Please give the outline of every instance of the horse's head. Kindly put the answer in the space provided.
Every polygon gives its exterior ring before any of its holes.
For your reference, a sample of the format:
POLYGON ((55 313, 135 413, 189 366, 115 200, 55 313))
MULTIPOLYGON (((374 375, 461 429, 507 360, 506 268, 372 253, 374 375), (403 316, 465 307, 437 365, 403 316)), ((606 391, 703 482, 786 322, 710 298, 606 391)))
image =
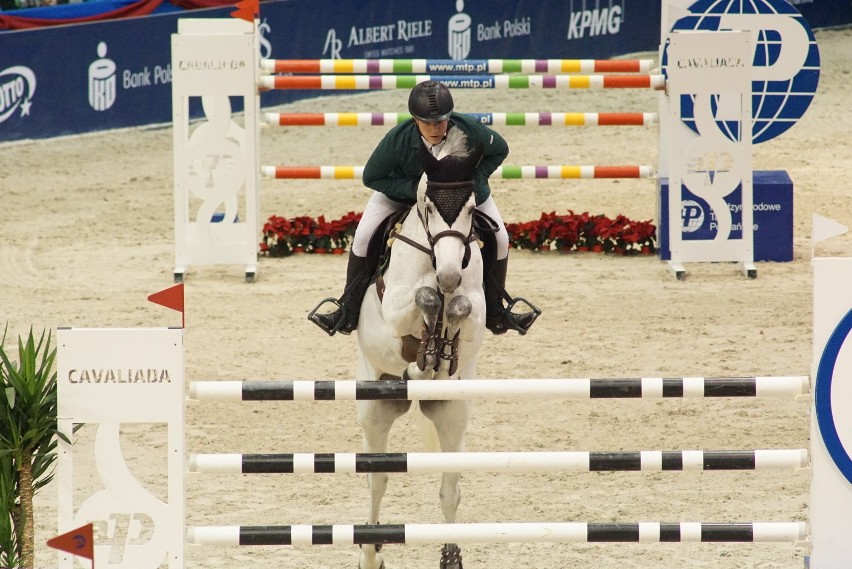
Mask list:
POLYGON ((471 152, 466 149, 466 136, 458 129, 451 129, 441 153, 436 159, 423 145, 421 149, 421 159, 427 179, 426 184, 421 184, 418 194, 418 213, 428 237, 438 284, 444 294, 452 293, 461 283, 463 269, 467 268, 471 255, 470 243, 475 239, 473 232, 473 214, 476 206, 473 176, 482 153, 475 151, 471 152))

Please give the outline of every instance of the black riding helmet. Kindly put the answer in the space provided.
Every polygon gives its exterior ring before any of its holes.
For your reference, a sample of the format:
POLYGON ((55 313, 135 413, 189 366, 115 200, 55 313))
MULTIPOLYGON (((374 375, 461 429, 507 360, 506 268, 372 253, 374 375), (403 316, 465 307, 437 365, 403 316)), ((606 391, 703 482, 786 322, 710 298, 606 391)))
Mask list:
POLYGON ((448 88, 440 82, 428 80, 417 84, 411 91, 408 104, 409 112, 413 117, 425 122, 440 122, 448 119, 454 107, 453 98, 448 88))

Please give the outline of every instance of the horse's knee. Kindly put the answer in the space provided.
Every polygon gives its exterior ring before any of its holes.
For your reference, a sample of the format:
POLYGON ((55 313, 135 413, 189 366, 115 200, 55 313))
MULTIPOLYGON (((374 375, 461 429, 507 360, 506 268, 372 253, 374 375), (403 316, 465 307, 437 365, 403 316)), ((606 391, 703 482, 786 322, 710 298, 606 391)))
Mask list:
POLYGON ((472 302, 465 296, 460 295, 452 298, 447 307, 447 317, 450 323, 456 324, 470 315, 472 311, 472 302))
POLYGON ((441 300, 437 292, 433 289, 429 287, 419 287, 415 293, 415 303, 422 312, 432 317, 436 317, 441 308, 441 300))

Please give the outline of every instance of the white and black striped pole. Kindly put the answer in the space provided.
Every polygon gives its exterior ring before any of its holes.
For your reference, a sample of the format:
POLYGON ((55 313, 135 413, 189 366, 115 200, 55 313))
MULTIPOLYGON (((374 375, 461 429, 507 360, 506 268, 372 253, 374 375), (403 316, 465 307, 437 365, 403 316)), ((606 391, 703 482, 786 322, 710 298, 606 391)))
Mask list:
POLYGON ((240 474, 371 473, 376 472, 401 473, 482 472, 535 472, 558 471, 592 472, 613 471, 641 471, 645 472, 682 471, 801 469, 808 467, 808 453, 806 449, 774 449, 769 450, 707 451, 563 452, 469 452, 447 453, 328 453, 242 454, 192 454, 189 460, 189 471, 199 473, 240 474))
POLYGON ((808 394, 810 389, 808 376, 778 376, 770 377, 707 378, 703 377, 659 378, 571 379, 487 379, 432 381, 421 380, 413 381, 387 380, 369 381, 343 380, 337 381, 289 380, 249 381, 195 381, 190 383, 189 398, 203 400, 251 401, 389 400, 427 400, 504 398, 521 399, 571 398, 675 398, 730 397, 794 397, 808 394))
POLYGON ((695 523, 691 522, 673 523, 650 522, 617 524, 611 523, 548 523, 524 522, 512 523, 346 525, 232 526, 197 526, 188 528, 187 543, 206 546, 290 546, 376 544, 487 543, 767 543, 790 543, 804 540, 806 536, 806 522, 695 523))

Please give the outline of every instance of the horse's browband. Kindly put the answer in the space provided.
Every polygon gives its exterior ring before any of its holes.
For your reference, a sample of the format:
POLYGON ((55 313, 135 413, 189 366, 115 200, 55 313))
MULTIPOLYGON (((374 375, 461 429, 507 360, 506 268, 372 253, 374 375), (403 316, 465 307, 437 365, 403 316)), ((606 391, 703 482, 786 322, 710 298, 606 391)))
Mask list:
POLYGON ((427 189, 432 187, 440 189, 441 188, 453 189, 458 188, 465 188, 473 186, 473 180, 463 180, 465 181, 449 182, 442 182, 426 181, 427 189))

